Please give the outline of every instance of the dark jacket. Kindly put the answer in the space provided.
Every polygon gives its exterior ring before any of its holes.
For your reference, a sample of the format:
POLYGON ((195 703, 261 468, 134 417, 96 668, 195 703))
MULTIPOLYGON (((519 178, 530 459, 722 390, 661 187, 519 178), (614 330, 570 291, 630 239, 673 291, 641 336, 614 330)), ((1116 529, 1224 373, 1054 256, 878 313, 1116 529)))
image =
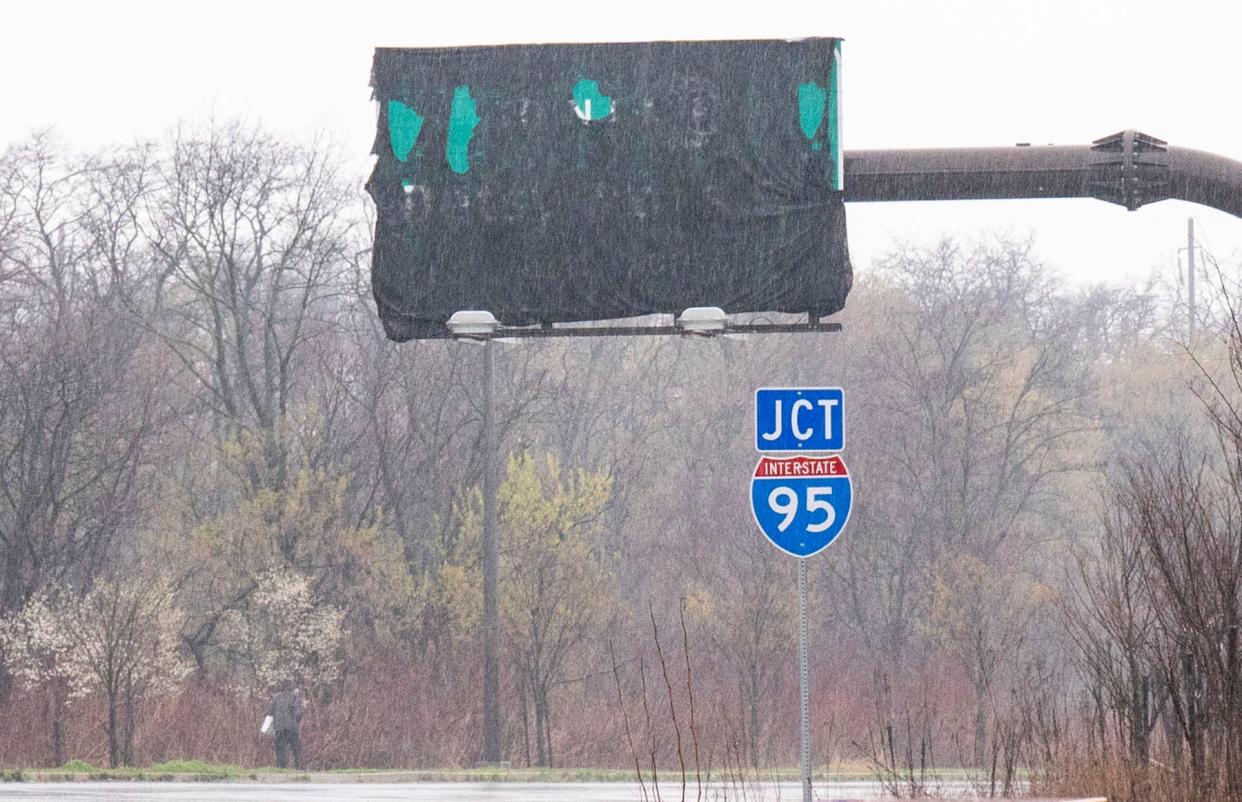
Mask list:
POLYGON ((277 731, 283 731, 296 730, 300 724, 303 712, 303 704, 301 696, 296 690, 279 691, 272 699, 265 715, 273 717, 273 728, 277 731))

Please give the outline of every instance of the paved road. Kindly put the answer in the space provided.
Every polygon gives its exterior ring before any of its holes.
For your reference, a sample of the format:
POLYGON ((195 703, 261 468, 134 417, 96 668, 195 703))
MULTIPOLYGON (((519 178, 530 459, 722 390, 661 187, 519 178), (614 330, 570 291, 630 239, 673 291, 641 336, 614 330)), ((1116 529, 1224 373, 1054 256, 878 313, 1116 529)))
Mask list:
MULTIPOLYGON (((404 784, 350 783, 287 783, 64 782, 0 784, 0 802, 29 802, 34 800, 64 802, 222 802, 233 799, 245 802, 360 802, 370 800, 400 800, 408 802, 641 802, 642 796, 635 783, 414 783, 404 784)), ((800 800, 800 789, 797 783, 768 783, 744 789, 713 787, 703 797, 712 802, 727 800, 800 800)), ((863 799, 883 796, 879 785, 869 782, 816 784, 817 799, 863 799)), ((667 800, 680 799, 680 784, 661 784, 661 796, 667 800)), ((944 796, 961 795, 965 784, 945 783, 938 789, 944 796)), ((693 783, 688 788, 689 799, 697 795, 693 783)))
POLYGON ((405 802, 462 802, 477 800, 481 802, 642 802, 636 785, 611 783, 544 784, 540 783, 428 783, 406 784, 342 783, 322 784, 111 782, 70 783, 14 783, 0 786, 0 801, 53 800, 63 802, 221 802, 228 800, 275 802, 353 802, 365 800, 401 800, 405 802))

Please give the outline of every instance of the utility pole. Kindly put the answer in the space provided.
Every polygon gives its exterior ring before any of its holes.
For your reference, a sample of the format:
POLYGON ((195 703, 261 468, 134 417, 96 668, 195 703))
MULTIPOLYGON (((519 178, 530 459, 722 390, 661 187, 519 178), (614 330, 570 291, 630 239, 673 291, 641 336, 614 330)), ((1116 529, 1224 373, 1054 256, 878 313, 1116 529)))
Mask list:
POLYGON ((1187 288, 1188 310, 1188 346, 1193 348, 1196 331, 1196 298, 1195 281, 1196 273, 1195 250, 1194 218, 1188 218, 1187 223, 1187 288))
POLYGON ((483 595, 483 761, 488 764, 500 763, 501 749, 500 737, 501 717, 499 693, 498 616, 497 455, 497 439, 495 425, 494 373, 494 341, 490 336, 483 345, 483 434, 482 438, 483 458, 483 535, 482 539, 483 595))

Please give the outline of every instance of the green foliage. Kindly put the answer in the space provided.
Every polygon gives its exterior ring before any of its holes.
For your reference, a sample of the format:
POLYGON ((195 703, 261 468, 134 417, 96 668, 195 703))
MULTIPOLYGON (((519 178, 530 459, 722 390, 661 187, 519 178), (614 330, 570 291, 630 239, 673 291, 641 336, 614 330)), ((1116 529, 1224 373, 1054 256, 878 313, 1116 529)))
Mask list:
POLYGON ((242 774, 243 770, 235 766, 223 764, 216 764, 196 759, 176 759, 150 765, 146 770, 152 773, 197 774, 203 775, 212 774, 231 776, 242 774))
MULTIPOLYGON (((517 631, 527 632, 531 616, 542 619, 575 607, 576 615, 591 617, 608 596, 597 593, 608 588, 614 556, 604 547, 602 517, 611 492, 611 480, 602 474, 585 471, 563 472, 559 461, 550 453, 540 463, 527 453, 509 456, 506 477, 499 487, 499 516, 502 564, 502 614, 517 631)), ((476 488, 456 510, 458 524, 454 539, 441 543, 437 553, 441 561, 434 598, 452 612, 452 619, 459 628, 470 630, 477 626, 482 609, 481 570, 478 563, 482 522, 482 495, 476 488)))
MULTIPOLYGON (((509 456, 506 477, 499 488, 501 559, 500 615, 508 649, 519 672, 523 692, 534 706, 539 753, 542 758, 549 735, 543 728, 550 707, 549 690, 565 677, 574 660, 582 658, 584 645, 614 612, 615 555, 605 546, 603 518, 612 490, 612 479, 601 473, 582 470, 565 471, 556 457, 548 453, 541 461, 524 452, 509 456)), ((459 627, 477 628, 482 609, 481 572, 478 559, 482 522, 482 498, 476 491, 457 511, 458 537, 445 552, 449 557, 438 572, 441 601, 459 627)))
POLYGON ((82 759, 72 759, 55 769, 12 770, 7 777, 0 773, 0 780, 20 781, 24 779, 37 782, 60 781, 85 777, 91 780, 128 780, 167 781, 188 779, 195 781, 210 781, 233 780, 255 777, 257 771, 229 764, 214 763, 196 759, 177 759, 156 763, 149 766, 122 766, 114 768, 102 768, 82 759))
POLYGON ((563 474, 559 461, 550 454, 539 464, 528 454, 510 456, 507 477, 500 490, 503 566, 502 616, 516 641, 515 648, 530 671, 550 677, 558 673, 571 652, 608 613, 614 556, 604 547, 602 518, 611 490, 611 480, 601 474, 579 471, 563 474))
POLYGON ((182 604, 189 614, 189 631, 202 639, 195 644, 199 652, 215 643, 218 629, 226 617, 245 616, 262 584, 275 573, 306 576, 315 596, 323 603, 342 611, 346 628, 370 638, 388 639, 403 628, 413 588, 401 546, 380 515, 361 522, 349 507, 349 477, 304 467, 291 472, 283 487, 255 486, 248 481, 246 468, 259 444, 251 437, 221 443, 207 482, 199 476, 195 496, 170 499, 169 518, 189 519, 187 527, 151 532, 147 548, 174 568, 182 604), (214 513, 198 517, 185 512, 201 505, 201 494, 224 501, 214 513))

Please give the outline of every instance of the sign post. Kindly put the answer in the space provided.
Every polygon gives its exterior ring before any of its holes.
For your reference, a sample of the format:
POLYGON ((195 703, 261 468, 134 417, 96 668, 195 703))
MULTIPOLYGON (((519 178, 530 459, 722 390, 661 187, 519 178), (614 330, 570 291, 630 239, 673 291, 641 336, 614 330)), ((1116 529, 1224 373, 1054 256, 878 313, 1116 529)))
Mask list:
POLYGON ((779 549, 797 558, 800 707, 800 767, 803 802, 811 802, 811 750, 808 637, 807 559, 830 545, 845 527, 852 504, 852 484, 845 464, 839 452, 844 446, 843 391, 839 388, 759 388, 755 397, 755 444, 761 455, 751 480, 751 508, 758 528, 779 549), (767 456, 767 452, 793 452, 794 456, 767 456))
POLYGON ((806 558, 799 558, 798 564, 799 664, 800 692, 800 765, 803 802, 812 802, 811 784, 811 747, 808 649, 807 573, 806 558))

